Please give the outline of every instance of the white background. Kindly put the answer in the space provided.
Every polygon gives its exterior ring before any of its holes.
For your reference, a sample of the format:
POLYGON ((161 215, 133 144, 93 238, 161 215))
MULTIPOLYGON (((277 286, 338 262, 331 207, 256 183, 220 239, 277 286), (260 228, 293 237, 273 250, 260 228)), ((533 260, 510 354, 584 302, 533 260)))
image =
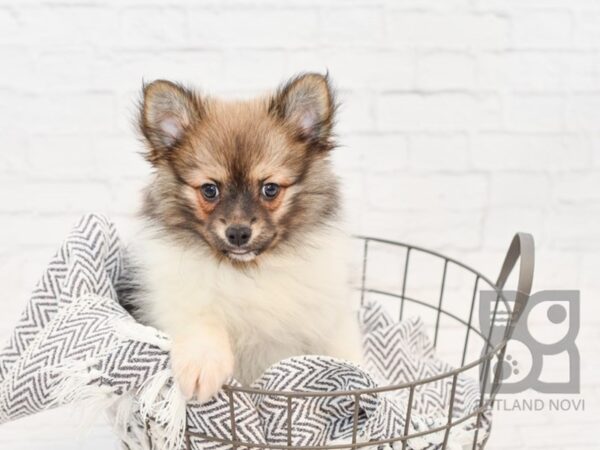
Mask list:
MULTIPOLYGON (((497 412, 490 449, 600 449, 600 331, 600 275, 600 3, 596 0, 439 0, 361 1, 159 1, 155 0, 50 2, 0 0, 0 338, 6 339, 44 265, 77 217, 88 210, 106 213, 126 231, 138 203, 138 192, 150 170, 137 153, 142 149, 131 126, 142 80, 166 78, 190 83, 214 94, 246 96, 267 90, 298 71, 329 69, 341 99, 338 133, 341 145, 334 159, 344 181, 349 221, 353 231, 394 238, 436 249, 464 261, 494 278, 513 232, 521 230, 533 233, 537 243, 536 289, 581 289, 582 325, 578 340, 582 364, 582 395, 586 412, 497 412)), ((105 449, 114 446, 109 430, 98 424, 81 437, 76 430, 77 417, 69 409, 44 414, 0 427, 0 449, 105 449)))

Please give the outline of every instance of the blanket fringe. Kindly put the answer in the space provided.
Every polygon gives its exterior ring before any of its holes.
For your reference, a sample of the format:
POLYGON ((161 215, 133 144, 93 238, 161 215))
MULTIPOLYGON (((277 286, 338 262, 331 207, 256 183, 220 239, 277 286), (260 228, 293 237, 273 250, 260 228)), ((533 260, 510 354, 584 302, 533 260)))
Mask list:
POLYGON ((155 346, 166 352, 170 351, 171 343, 170 339, 163 333, 152 327, 128 320, 121 320, 123 319, 114 321, 113 326, 120 339, 142 342, 155 346))
POLYGON ((165 369, 149 378, 141 387, 137 393, 139 412, 143 422, 150 418, 153 419, 162 426, 160 432, 164 448, 167 450, 177 450, 183 447, 184 439, 184 435, 186 423, 186 401, 179 389, 172 381, 172 374, 170 369, 165 369))
MULTIPOLYGON (((94 368, 98 363, 98 358, 84 361, 74 361, 64 365, 50 369, 49 372, 58 377, 57 383, 54 389, 54 399, 53 406, 61 406, 70 403, 78 403, 79 428, 83 432, 90 429, 92 424, 96 421, 99 415, 103 415, 121 400, 110 386, 98 384, 102 376, 102 372, 94 368)), ((118 433, 121 439, 127 436, 127 433, 118 433)))
POLYGON ((56 367, 49 369, 50 373, 58 377, 54 391, 54 406, 59 406, 73 402, 78 402, 84 400, 90 404, 94 410, 96 401, 101 406, 106 406, 106 400, 116 393, 110 386, 97 384, 102 376, 102 372, 94 368, 100 361, 96 358, 83 361, 75 361, 56 367))
MULTIPOLYGON (((152 431, 152 439, 162 443, 161 448, 167 450, 178 450, 183 447, 186 422, 186 401, 179 389, 172 381, 172 374, 170 369, 163 370, 148 378, 136 392, 118 393, 110 386, 101 384, 102 372, 96 368, 100 362, 100 358, 94 358, 83 361, 73 361, 58 367, 49 368, 47 372, 56 377, 53 395, 54 399, 53 406, 59 406, 76 402, 82 406, 82 429, 87 428, 100 413, 108 412, 115 432, 123 442, 131 448, 144 448, 144 442, 150 443, 147 432, 152 431), (148 428, 154 421, 161 426, 148 428), (139 427, 132 426, 132 421, 139 421, 139 427)), ((117 322, 115 326, 121 333, 120 338, 147 342, 168 350, 169 342, 153 329, 142 325, 133 327, 131 323, 117 322)), ((105 353, 111 353, 109 348, 105 353)))

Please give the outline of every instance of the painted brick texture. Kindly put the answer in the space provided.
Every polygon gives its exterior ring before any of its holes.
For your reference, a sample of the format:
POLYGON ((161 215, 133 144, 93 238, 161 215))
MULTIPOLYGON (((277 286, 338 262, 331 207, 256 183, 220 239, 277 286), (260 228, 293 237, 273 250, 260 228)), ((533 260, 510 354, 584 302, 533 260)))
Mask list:
MULTIPOLYGON (((538 247, 535 289, 582 289, 582 325, 578 340, 582 356, 582 394, 586 402, 586 412, 497 412, 489 449, 600 449, 600 435, 596 430, 600 415, 600 301, 593 296, 600 294, 600 4, 594 0, 316 0, 279 2, 272 0, 188 0, 66 1, 0 0, 0 182, 0 339, 7 336, 42 268, 77 216, 90 210, 109 214, 127 232, 149 169, 138 153, 141 149, 132 124, 142 80, 168 78, 192 84, 216 94, 248 96, 269 89, 297 71, 329 70, 341 99, 338 133, 341 145, 334 156, 347 199, 348 222, 353 231, 401 240, 439 250, 466 262, 494 278, 512 234, 520 230, 534 233, 538 247)), ((116 447, 110 432, 101 422, 82 434, 77 429, 78 415, 66 408, 0 427, 0 450, 103 449, 116 447)))

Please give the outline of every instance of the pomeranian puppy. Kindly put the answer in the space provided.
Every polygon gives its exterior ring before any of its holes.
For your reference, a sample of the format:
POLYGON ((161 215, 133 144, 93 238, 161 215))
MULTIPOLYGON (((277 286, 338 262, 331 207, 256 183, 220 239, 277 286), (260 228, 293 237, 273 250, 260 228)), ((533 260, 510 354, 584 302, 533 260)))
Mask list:
POLYGON ((225 101, 205 96, 172 82, 159 80, 144 87, 139 123, 147 148, 146 158, 154 168, 154 176, 145 191, 142 216, 143 226, 133 242, 132 253, 138 267, 141 290, 133 300, 134 315, 143 322, 161 329, 172 337, 172 371, 184 395, 203 402, 211 398, 232 375, 246 385, 254 380, 270 365, 286 357, 304 354, 328 355, 358 362, 361 357, 360 337, 347 286, 347 238, 339 228, 339 186, 330 166, 329 155, 334 146, 332 131, 336 103, 327 77, 317 74, 305 74, 292 79, 271 95, 247 101, 225 101))

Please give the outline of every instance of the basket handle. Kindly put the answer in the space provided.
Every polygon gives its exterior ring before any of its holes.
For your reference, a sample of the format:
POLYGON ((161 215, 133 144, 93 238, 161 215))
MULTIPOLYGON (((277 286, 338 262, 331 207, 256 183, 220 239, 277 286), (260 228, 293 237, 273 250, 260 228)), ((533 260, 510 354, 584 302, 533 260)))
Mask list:
POLYGON ((510 329, 509 338, 516 324, 525 308, 530 296, 533 281, 535 254, 535 248, 533 236, 527 233, 519 232, 513 238, 506 255, 499 274, 496 285, 499 291, 503 290, 506 282, 515 267, 517 260, 520 260, 516 296, 509 327, 510 329))

